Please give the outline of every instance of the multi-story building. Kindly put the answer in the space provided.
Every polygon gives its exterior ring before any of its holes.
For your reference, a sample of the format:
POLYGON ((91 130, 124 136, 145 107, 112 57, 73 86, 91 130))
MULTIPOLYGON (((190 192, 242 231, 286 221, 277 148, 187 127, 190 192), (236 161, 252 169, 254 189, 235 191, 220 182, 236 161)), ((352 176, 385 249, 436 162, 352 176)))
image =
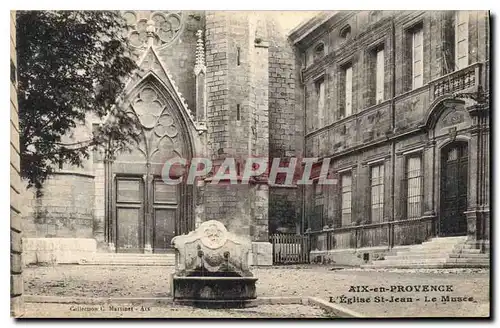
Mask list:
POLYGON ((337 178, 337 183, 332 185, 315 184, 305 189, 304 208, 304 230, 311 236, 313 254, 329 256, 334 259, 341 259, 342 250, 349 250, 352 254, 385 251, 395 246, 415 244, 436 236, 468 236, 468 241, 480 247, 488 247, 490 217, 489 174, 489 52, 489 16, 488 12, 466 11, 343 11, 319 15, 292 31, 290 37, 302 62, 301 70, 305 117, 305 156, 330 160, 330 174, 337 178))

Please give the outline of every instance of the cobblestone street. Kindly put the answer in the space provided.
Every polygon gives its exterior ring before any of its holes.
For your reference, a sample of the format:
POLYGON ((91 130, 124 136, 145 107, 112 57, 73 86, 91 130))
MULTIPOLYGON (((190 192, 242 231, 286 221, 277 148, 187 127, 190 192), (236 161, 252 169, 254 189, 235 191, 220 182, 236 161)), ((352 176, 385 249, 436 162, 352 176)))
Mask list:
MULTIPOLYGON (((369 270, 353 269, 333 270, 329 267, 312 266, 288 267, 257 268, 252 271, 258 279, 257 286, 258 296, 313 296, 328 300, 339 301, 342 294, 349 298, 371 298, 371 302, 356 302, 339 304, 342 306, 367 316, 378 317, 430 316, 487 316, 489 312, 489 271, 476 269, 422 270, 369 270), (418 285, 451 285, 452 292, 407 292, 397 288, 418 285), (368 286, 369 289, 394 286, 396 292, 355 292, 349 291, 351 286, 368 286), (447 301, 443 302, 442 296, 459 297, 472 297, 473 301, 447 301), (424 302, 425 295, 429 299, 436 297, 435 302, 424 302), (414 298, 411 303, 399 301, 410 297, 414 298), (386 300, 378 303, 374 301, 377 296, 386 300)), ((51 267, 29 267, 24 270, 25 290, 26 295, 106 297, 162 297, 169 296, 169 276, 171 268, 164 267, 114 266, 78 266, 68 265, 51 267)), ((280 307, 280 316, 300 317, 305 315, 313 317, 321 316, 322 310, 299 305, 277 306, 259 306, 257 310, 225 311, 210 311, 210 316, 264 317, 276 312, 280 307)), ((209 313, 183 306, 168 314, 161 310, 152 311, 150 316, 205 316, 209 313)), ((69 310, 69 305, 43 305, 44 311, 63 309, 69 310)), ((30 312, 43 307, 33 304, 27 307, 30 312)))

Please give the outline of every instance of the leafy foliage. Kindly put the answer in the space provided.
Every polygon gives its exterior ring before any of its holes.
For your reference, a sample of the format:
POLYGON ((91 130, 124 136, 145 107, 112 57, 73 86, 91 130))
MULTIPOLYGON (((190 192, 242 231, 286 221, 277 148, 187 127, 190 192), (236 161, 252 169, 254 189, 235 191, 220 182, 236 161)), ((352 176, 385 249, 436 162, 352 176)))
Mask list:
POLYGON ((99 148, 107 150, 106 157, 111 157, 117 152, 128 148, 132 141, 138 140, 139 132, 136 119, 120 107, 120 96, 124 88, 126 79, 138 66, 128 55, 128 47, 124 34, 126 23, 117 12, 107 11, 17 11, 17 24, 18 88, 21 163, 21 176, 27 179, 30 186, 41 187, 47 176, 53 172, 54 166, 64 163, 80 166, 92 150, 99 148), (69 143, 67 137, 74 128, 85 123, 85 119, 91 116, 103 122, 95 132, 87 139, 69 143))

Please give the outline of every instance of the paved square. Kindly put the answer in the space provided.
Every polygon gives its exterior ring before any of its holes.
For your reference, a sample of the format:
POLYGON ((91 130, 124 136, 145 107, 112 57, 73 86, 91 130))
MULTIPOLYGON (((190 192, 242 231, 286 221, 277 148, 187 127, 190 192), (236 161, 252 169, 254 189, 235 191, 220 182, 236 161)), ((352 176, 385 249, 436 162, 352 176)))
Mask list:
MULTIPOLYGON (((489 270, 480 269, 418 270, 375 270, 350 269, 333 270, 325 266, 304 266, 302 267, 284 267, 256 268, 252 270, 257 278, 257 296, 313 296, 338 302, 343 297, 358 301, 362 298, 372 298, 370 303, 353 302, 340 305, 369 317, 378 317, 445 316, 452 317, 489 316, 489 270), (452 291, 416 291, 418 286, 451 286, 452 291), (394 286, 394 292, 375 290, 377 288, 394 286), (463 301, 457 297, 473 297, 472 301, 463 301), (413 303, 399 301, 413 297, 413 303), (425 302, 426 295, 428 301, 435 297, 437 302, 425 302), (380 300, 384 298, 385 302, 375 303, 376 296, 380 300), (362 286, 367 286, 370 292, 363 292, 362 286), (442 296, 450 298, 448 302, 442 302, 442 296), (354 291, 350 286, 360 287, 354 291)), ((26 295, 105 297, 162 297, 169 296, 169 275, 174 268, 157 266, 94 266, 63 265, 51 267, 29 267, 24 270, 25 290, 26 295)), ((302 317, 302 313, 291 306, 282 308, 284 313, 302 317)), ((45 310, 67 308, 67 305, 58 307, 52 305, 48 308, 44 306, 45 310)), ((204 312, 188 311, 194 312, 193 316, 203 316, 204 312)), ((310 315, 316 318, 321 312, 312 311, 310 315)), ((263 309, 258 316, 266 316, 265 312, 274 313, 263 309)), ((233 312, 215 311, 215 315, 222 313, 226 315, 233 312)), ((235 316, 246 316, 243 314, 234 312, 235 316)))

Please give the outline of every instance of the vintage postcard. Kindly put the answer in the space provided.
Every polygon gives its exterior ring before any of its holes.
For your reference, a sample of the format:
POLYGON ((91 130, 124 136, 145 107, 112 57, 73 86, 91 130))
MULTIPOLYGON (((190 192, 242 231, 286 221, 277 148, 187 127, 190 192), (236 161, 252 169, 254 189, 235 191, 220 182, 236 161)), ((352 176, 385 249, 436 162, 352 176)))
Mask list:
POLYGON ((159 8, 152 10, 81 11, 11 11, 10 56, 11 316, 18 318, 353 318, 490 317, 490 13, 486 11, 381 11, 179 11, 159 8))

